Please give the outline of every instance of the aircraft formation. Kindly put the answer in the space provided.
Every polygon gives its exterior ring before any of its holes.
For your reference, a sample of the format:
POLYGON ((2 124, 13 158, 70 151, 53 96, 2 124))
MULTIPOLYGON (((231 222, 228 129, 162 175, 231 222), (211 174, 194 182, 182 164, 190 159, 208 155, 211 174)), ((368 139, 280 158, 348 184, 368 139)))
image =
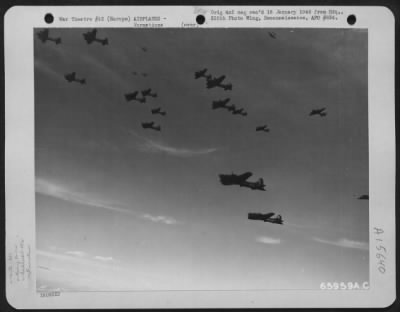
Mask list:
MULTIPOLYGON (((140 103, 146 103, 148 98, 157 98, 158 96, 159 95, 150 88, 139 91, 135 91, 131 93, 128 93, 124 95, 127 102, 134 101, 136 101, 140 103)), ((159 125, 155 125, 155 121, 151 121, 149 122, 142 122, 141 124, 143 129, 151 129, 157 131, 161 131, 161 126, 159 125)), ((166 112, 161 110, 161 107, 159 107, 151 109, 151 114, 153 115, 157 115, 166 116, 166 112)))
MULTIPOLYGON (((218 174, 219 182, 225 186, 237 186, 251 190, 266 191, 266 186, 262 177, 254 181, 247 180, 252 176, 252 172, 247 172, 240 174, 236 174, 232 172, 231 174, 218 174)), ((232 91, 233 88, 232 83, 225 83, 226 76, 222 75, 218 77, 209 73, 207 67, 194 73, 194 79, 205 79, 207 89, 219 88, 225 91, 232 91)), ((159 95, 151 88, 139 90, 124 94, 126 102, 130 102, 135 101, 139 103, 148 103, 151 98, 155 99, 159 95)), ((224 99, 212 101, 212 110, 222 109, 234 115, 246 116, 248 115, 244 108, 239 108, 230 102, 232 98, 228 97, 224 99)), ((283 225, 283 221, 281 215, 274 216, 275 212, 267 213, 248 213, 248 219, 283 225)), ((108 38, 98 38, 96 29, 92 30, 82 34, 87 44, 99 43, 104 46, 109 44, 108 38)), ((43 44, 48 41, 53 42, 57 45, 62 43, 61 38, 50 36, 49 29, 45 29, 36 33, 38 38, 43 44)), ((86 78, 78 77, 76 72, 72 72, 64 75, 68 83, 75 82, 79 84, 86 84, 86 78)), ((153 121, 140 122, 143 129, 148 129, 159 132, 161 131, 161 125, 153 121)), ((314 108, 309 114, 309 116, 327 117, 326 107, 322 108, 314 108)), ((151 115, 167 116, 167 112, 160 107, 150 108, 151 115)), ((270 129, 267 124, 255 126, 255 131, 269 133, 270 129)), ((133 71, 131 75, 138 76, 147 77, 148 73, 133 71)), ((369 200, 369 195, 363 194, 356 199, 360 200, 369 200)), ((277 39, 276 32, 267 32, 272 39, 277 39)), ((148 51, 147 46, 139 48, 144 52, 148 51)))

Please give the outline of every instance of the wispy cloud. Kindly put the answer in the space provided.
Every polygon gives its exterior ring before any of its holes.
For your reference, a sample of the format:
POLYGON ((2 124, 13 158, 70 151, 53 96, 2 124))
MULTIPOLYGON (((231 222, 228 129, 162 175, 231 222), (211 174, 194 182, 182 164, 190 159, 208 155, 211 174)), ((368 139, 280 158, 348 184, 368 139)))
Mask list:
POLYGON ((177 224, 178 222, 174 218, 165 216, 153 216, 149 214, 144 214, 142 217, 145 219, 149 220, 153 222, 160 223, 169 224, 167 225, 177 224))
POLYGON ((93 199, 93 197, 87 194, 72 191, 65 187, 51 182, 47 180, 40 178, 36 178, 36 193, 37 193, 57 198, 74 203, 83 205, 102 209, 129 215, 133 217, 139 218, 150 221, 155 222, 162 223, 168 225, 173 225, 178 223, 178 221, 171 217, 165 216, 153 216, 149 214, 143 214, 133 210, 129 209, 127 205, 112 203, 97 199, 93 199))
POLYGON ((113 257, 96 256, 95 257, 94 255, 94 259, 97 260, 104 262, 112 262, 114 260, 113 257))
POLYGON ((53 79, 62 81, 63 80, 64 80, 63 76, 44 62, 40 60, 36 59, 34 63, 35 69, 36 70, 40 71, 48 75, 53 79))
POLYGON ((214 152, 218 150, 217 148, 209 148, 193 149, 178 147, 171 146, 167 144, 146 138, 139 135, 132 131, 130 131, 130 135, 131 134, 142 141, 138 143, 137 148, 141 151, 146 152, 159 153, 163 153, 174 156, 181 157, 189 157, 206 155, 214 152))
MULTIPOLYGON (((40 255, 50 257, 67 260, 71 260, 81 262, 89 262, 95 260, 107 263, 114 262, 119 262, 111 256, 105 256, 93 255, 83 251, 77 250, 68 251, 62 252, 47 251, 43 250, 39 250, 36 252, 40 255)), ((51 270, 50 269, 46 267, 46 268, 43 269, 51 270)), ((63 248, 59 248, 60 250, 63 248)))
POLYGON ((134 214, 133 212, 125 208, 120 207, 104 201, 99 200, 95 200, 84 195, 84 194, 72 191, 63 186, 52 183, 46 180, 40 178, 36 178, 36 191, 37 193, 46 195, 61 199, 75 203, 104 209, 123 213, 128 214, 134 214))
POLYGON ((369 249, 369 244, 366 242, 350 240, 345 238, 335 241, 328 240, 317 238, 319 237, 313 237, 313 240, 320 243, 332 245, 340 247, 356 249, 364 250, 368 251, 369 249))
POLYGON ((265 236, 260 236, 256 238, 256 241, 260 243, 267 244, 280 244, 282 240, 274 238, 265 236))
POLYGON ((66 251, 65 254, 79 257, 85 257, 87 254, 85 252, 81 251, 66 251))

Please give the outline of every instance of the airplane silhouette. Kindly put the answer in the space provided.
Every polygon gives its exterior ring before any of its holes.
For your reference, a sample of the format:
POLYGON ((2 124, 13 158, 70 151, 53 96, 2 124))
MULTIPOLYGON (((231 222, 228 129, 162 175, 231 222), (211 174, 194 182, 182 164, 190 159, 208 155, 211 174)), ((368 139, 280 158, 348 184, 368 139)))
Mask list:
POLYGON ((125 97, 126 101, 130 101, 135 100, 141 103, 145 103, 146 101, 145 97, 139 98, 137 98, 137 96, 139 92, 137 91, 136 91, 132 93, 125 94, 125 97))
POLYGON ((41 42, 42 41, 44 43, 47 41, 52 41, 56 43, 54 44, 60 44, 61 42, 61 38, 51 38, 49 35, 49 29, 45 29, 43 30, 38 32, 37 35, 41 42))
POLYGON ((164 116, 166 115, 166 112, 161 111, 161 110, 160 106, 159 108, 152 109, 151 112, 153 114, 158 114, 164 116))
POLYGON ((244 174, 238 175, 233 173, 231 174, 221 174, 219 175, 220 183, 224 185, 237 185, 241 187, 245 187, 249 188, 253 190, 260 190, 265 191, 265 186, 264 182, 262 178, 255 182, 250 182, 246 180, 252 176, 252 172, 245 172, 244 174))
POLYGON ((213 101, 212 104, 212 109, 225 108, 229 109, 226 104, 230 101, 230 98, 227 98, 223 100, 213 101))
POLYGON ((269 132, 270 130, 267 125, 262 125, 264 126, 260 126, 256 127, 256 131, 260 131, 269 132))
POLYGON ((86 79, 80 79, 76 78, 76 72, 71 72, 73 73, 66 74, 64 75, 65 79, 69 82, 74 82, 74 81, 79 83, 84 84, 86 83, 86 79))
POLYGON ((207 72, 207 68, 202 69, 204 70, 196 71, 195 74, 195 79, 199 79, 199 78, 203 77, 207 79, 207 77, 210 77, 211 79, 211 75, 207 75, 206 77, 205 73, 207 72))
POLYGON ((103 45, 108 45, 108 40, 107 38, 103 39, 99 39, 96 37, 97 33, 97 29, 93 29, 93 30, 83 34, 84 40, 88 43, 86 44, 91 44, 94 42, 98 42, 102 44, 103 45))
POLYGON ((320 109, 313 109, 309 114, 309 116, 318 115, 322 117, 326 116, 328 114, 325 112, 326 108, 322 108, 320 109))
POLYGON ((276 39, 276 33, 274 32, 268 32, 269 36, 274 39, 276 39))
POLYGON ((245 112, 243 108, 238 109, 234 108, 233 107, 232 114, 234 115, 238 115, 247 116, 247 112, 245 112))
POLYGON ((143 97, 149 96, 154 98, 157 97, 157 93, 153 92, 152 94, 151 91, 152 91, 150 87, 149 89, 142 90, 141 93, 143 97))
POLYGON ((357 198, 360 200, 369 200, 369 195, 362 195, 357 198))
POLYGON ((146 129, 152 129, 156 131, 161 131, 161 127, 159 125, 157 126, 154 125, 154 122, 143 122, 142 125, 143 128, 146 129))
POLYGON ((248 219, 251 220, 261 220, 261 221, 273 223, 278 224, 283 224, 283 221, 281 215, 277 215, 275 218, 271 217, 276 213, 272 213, 267 213, 266 214, 260 213, 249 213, 248 215, 248 219))
POLYGON ((226 76, 224 75, 221 76, 217 78, 215 77, 209 77, 211 78, 207 79, 207 88, 213 88, 219 86, 221 86, 221 84, 224 80, 226 76))

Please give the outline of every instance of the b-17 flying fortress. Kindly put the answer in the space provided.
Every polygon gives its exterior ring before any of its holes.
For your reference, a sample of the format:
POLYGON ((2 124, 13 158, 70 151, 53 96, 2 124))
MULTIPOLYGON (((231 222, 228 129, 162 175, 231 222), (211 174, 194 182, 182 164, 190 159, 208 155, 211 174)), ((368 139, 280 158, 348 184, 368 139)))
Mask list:
POLYGON ((142 123, 142 127, 145 129, 152 129, 156 131, 161 131, 161 128, 159 124, 157 127, 153 121, 151 122, 144 122, 142 123))
POLYGON ((249 213, 248 215, 248 219, 251 220, 261 220, 261 221, 273 223, 282 225, 283 224, 283 220, 280 214, 275 217, 272 217, 276 214, 271 212, 272 213, 265 213, 267 214, 259 213, 249 213))
POLYGON ((37 34, 38 38, 44 43, 47 41, 51 41, 55 43, 56 44, 60 44, 61 42, 61 38, 54 38, 50 37, 49 33, 49 29, 44 29, 46 30, 39 31, 37 34))
POLYGON ((270 132, 270 130, 267 125, 262 125, 264 126, 260 126, 256 127, 256 131, 270 132))
POLYGON ((320 109, 314 109, 310 112, 309 116, 318 115, 321 117, 324 117, 328 114, 325 112, 326 108, 322 108, 320 109))
POLYGON ((81 84, 85 84, 86 83, 86 79, 82 78, 81 79, 77 78, 76 77, 76 72, 71 72, 73 73, 65 74, 65 79, 69 82, 77 82, 81 84))
POLYGON ((93 42, 97 42, 103 45, 108 45, 108 38, 101 39, 97 38, 97 29, 93 29, 93 30, 83 34, 84 39, 87 43, 88 44, 92 44, 93 42))
POLYGON ((221 184, 229 186, 232 185, 237 185, 241 187, 245 187, 254 190, 266 191, 264 182, 262 178, 259 178, 257 181, 253 182, 248 181, 248 180, 253 174, 250 172, 245 172, 245 173, 238 175, 233 173, 231 174, 220 174, 219 177, 221 184))

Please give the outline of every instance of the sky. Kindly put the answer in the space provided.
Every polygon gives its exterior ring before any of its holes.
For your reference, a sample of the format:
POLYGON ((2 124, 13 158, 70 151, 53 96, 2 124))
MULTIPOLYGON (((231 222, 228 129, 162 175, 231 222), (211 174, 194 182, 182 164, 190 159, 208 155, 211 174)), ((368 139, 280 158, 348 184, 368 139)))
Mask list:
POLYGON ((368 237, 368 201, 356 200, 359 195, 368 194, 368 154, 367 31, 357 29, 98 29, 98 38, 108 38, 109 45, 87 44, 81 35, 89 29, 50 29, 50 36, 63 38, 61 43, 35 41, 35 163, 36 185, 37 289, 58 289, 66 291, 131 290, 318 289, 321 282, 363 282, 369 280, 368 237), (250 182, 263 177, 267 191, 256 191, 236 186, 224 186, 219 181, 218 174, 240 173, 253 172, 250 182), (194 72, 205 68, 214 76, 226 75, 225 82, 234 85, 231 91, 219 88, 207 89, 203 78, 194 79, 194 72), (248 116, 233 115, 225 110, 211 110, 212 101, 231 98, 230 103, 247 110, 248 116), (151 87, 159 95, 143 103, 126 101, 123 94, 151 87), (274 213, 282 215, 284 226, 246 219, 249 212, 274 213), (87 84, 68 83, 63 76, 74 71, 87 84), (161 126, 161 132, 141 128, 141 122, 152 121, 161 126), (309 116, 311 109, 326 107, 327 117, 309 116), (161 106, 167 116, 151 115, 150 109, 161 106), (270 133, 256 132, 255 127, 268 123, 270 133), (270 38, 267 31, 275 31, 277 39, 270 38))

